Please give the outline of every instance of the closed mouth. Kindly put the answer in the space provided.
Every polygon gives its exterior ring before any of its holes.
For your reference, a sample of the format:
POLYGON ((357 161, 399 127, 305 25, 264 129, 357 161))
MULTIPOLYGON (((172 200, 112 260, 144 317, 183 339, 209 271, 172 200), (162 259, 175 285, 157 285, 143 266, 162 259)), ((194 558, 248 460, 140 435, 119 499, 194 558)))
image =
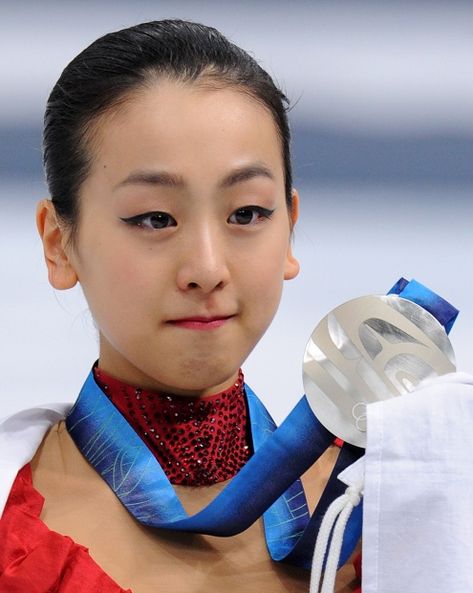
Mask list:
POLYGON ((171 320, 167 322, 174 326, 189 329, 205 330, 206 329, 217 329, 236 316, 234 315, 230 315, 226 316, 213 316, 209 317, 201 316, 196 316, 171 320))

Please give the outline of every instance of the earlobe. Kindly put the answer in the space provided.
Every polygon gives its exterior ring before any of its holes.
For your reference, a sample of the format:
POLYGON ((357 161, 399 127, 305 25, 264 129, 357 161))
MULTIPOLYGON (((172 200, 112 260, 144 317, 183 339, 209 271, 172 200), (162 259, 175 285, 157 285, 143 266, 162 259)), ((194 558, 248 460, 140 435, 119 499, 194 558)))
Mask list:
POLYGON ((73 267, 65 250, 66 238, 64 235, 64 230, 60 225, 58 221, 53 203, 49 200, 43 200, 38 203, 36 214, 36 223, 43 245, 44 255, 48 272, 49 283, 56 289, 61 290, 72 288, 77 283, 78 279, 77 275, 73 267))
MULTIPOLYGON (((284 279, 289 280, 294 278, 298 275, 300 268, 299 262, 294 256, 292 252, 292 246, 290 242, 287 253, 285 268, 284 279)), ((291 236, 299 215, 299 196, 297 190, 293 189, 292 196, 291 210, 290 214, 291 230, 291 236)))

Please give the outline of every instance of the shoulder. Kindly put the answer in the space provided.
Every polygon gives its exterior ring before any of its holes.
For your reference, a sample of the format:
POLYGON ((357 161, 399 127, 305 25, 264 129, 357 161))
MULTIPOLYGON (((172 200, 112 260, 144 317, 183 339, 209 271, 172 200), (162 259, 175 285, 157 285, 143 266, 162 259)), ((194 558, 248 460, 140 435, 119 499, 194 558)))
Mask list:
POLYGON ((18 471, 31 460, 49 428, 63 418, 72 406, 68 403, 55 403, 35 407, 22 410, 0 420, 0 515, 2 513, 12 485, 18 471))

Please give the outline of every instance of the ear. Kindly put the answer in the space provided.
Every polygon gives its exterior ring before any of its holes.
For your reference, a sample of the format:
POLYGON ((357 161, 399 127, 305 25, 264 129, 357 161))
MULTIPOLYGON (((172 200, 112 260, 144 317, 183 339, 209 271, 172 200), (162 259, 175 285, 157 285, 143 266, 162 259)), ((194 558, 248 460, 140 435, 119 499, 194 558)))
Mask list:
POLYGON ((66 252, 65 247, 67 243, 67 239, 64 228, 60 226, 57 217, 54 206, 51 200, 43 200, 38 203, 36 214, 36 223, 43 245, 44 254, 48 272, 48 278, 51 285, 58 290, 62 290, 72 288, 77 283, 78 278, 66 252))
POLYGON ((298 274, 300 269, 299 261, 293 256, 291 243, 292 235, 292 231, 297 221, 299 214, 299 196, 297 191, 293 188, 292 193, 292 199, 290 216, 291 228, 291 237, 286 257, 284 276, 285 281, 295 278, 298 274))

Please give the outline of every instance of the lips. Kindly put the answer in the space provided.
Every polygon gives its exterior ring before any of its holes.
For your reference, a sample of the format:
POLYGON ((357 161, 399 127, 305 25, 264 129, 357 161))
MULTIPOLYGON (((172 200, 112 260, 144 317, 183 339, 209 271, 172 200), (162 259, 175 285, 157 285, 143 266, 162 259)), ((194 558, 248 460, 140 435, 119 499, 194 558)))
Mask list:
POLYGON ((213 316, 209 317, 203 316, 195 316, 177 319, 168 321, 168 323, 174 326, 186 329, 203 330, 209 330, 216 329, 223 326, 232 319, 235 315, 227 315, 223 316, 213 316))

